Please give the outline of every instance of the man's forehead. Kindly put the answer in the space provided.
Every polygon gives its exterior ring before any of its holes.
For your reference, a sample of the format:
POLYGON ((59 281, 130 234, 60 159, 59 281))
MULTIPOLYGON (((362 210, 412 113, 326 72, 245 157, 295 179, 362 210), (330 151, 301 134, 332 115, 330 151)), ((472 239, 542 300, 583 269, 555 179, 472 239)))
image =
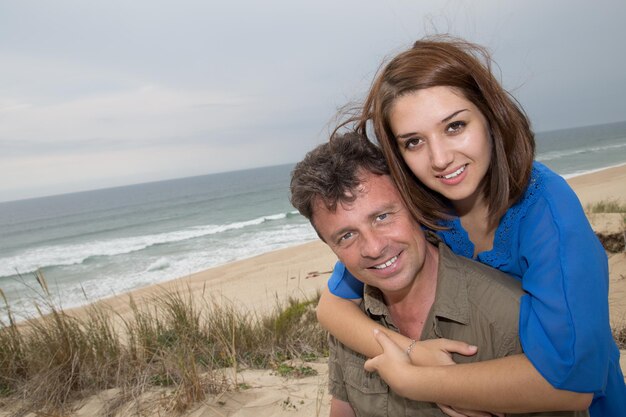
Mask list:
POLYGON ((396 202, 403 205, 396 188, 390 176, 386 175, 380 175, 367 172, 362 177, 361 181, 353 190, 347 191, 343 194, 342 198, 331 200, 326 199, 321 196, 314 197, 312 206, 313 218, 316 214, 327 213, 335 214, 339 208, 348 211, 352 209, 362 200, 376 198, 382 204, 387 205, 390 203, 396 202))
POLYGON ((319 196, 314 199, 312 205, 313 217, 321 215, 333 215, 340 211, 352 211, 363 207, 367 207, 373 212, 393 206, 396 207, 404 207, 404 204, 390 178, 381 178, 386 176, 377 176, 377 180, 361 182, 356 189, 348 193, 344 194, 344 198, 333 201, 329 201, 319 196))
POLYGON ((371 189, 371 181, 369 181, 370 176, 364 176, 366 177, 361 177, 362 179, 357 186, 350 190, 346 190, 341 197, 331 199, 323 197, 319 195, 314 198, 312 206, 313 215, 321 210, 335 213, 338 207, 340 207, 345 210, 350 210, 354 205, 357 200, 367 194, 371 189))

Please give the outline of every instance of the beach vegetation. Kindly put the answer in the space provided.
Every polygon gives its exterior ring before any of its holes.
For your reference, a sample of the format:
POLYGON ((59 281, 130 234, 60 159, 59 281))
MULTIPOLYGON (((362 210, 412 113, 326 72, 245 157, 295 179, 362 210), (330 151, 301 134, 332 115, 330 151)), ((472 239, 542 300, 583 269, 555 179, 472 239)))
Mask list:
POLYGON ((587 213, 592 214, 601 213, 616 214, 621 215, 621 230, 613 233, 600 233, 596 232, 596 235, 607 252, 613 253, 626 252, 626 203, 624 203, 619 199, 607 199, 587 205, 585 209, 587 213))
POLYGON ((613 336, 619 349, 622 350, 626 349, 626 323, 623 324, 612 329, 613 331, 613 336))
POLYGON ((283 377, 300 377, 313 376, 318 374, 316 370, 309 366, 304 365, 294 366, 287 363, 282 363, 277 366, 275 373, 283 377))
POLYGON ((625 203, 618 199, 607 199, 602 201, 587 204, 586 209, 587 213, 622 213, 626 214, 626 203, 625 203))
MULTIPOLYGON (((116 396, 107 402, 103 415, 113 415, 132 401, 154 402, 148 393, 165 389, 167 401, 156 401, 167 410, 179 412, 200 401, 230 389, 246 389, 236 378, 237 371, 246 368, 270 369, 283 377, 298 378, 317 374, 305 361, 327 355, 326 334, 316 321, 314 310, 317 299, 290 299, 284 303, 277 302, 272 312, 262 315, 241 309, 225 301, 218 303, 205 296, 202 303, 195 301, 188 289, 164 293, 140 302, 129 296, 129 313, 122 314, 111 310, 103 303, 97 303, 88 308, 86 313, 73 314, 49 303, 26 322, 17 323, 2 292, 0 296, 7 307, 8 322, 0 322, 0 401, 6 403, 16 403, 16 414, 32 412, 54 415, 68 415, 80 401, 100 391, 115 389, 116 396)), ((43 273, 37 276, 45 284, 43 273)))

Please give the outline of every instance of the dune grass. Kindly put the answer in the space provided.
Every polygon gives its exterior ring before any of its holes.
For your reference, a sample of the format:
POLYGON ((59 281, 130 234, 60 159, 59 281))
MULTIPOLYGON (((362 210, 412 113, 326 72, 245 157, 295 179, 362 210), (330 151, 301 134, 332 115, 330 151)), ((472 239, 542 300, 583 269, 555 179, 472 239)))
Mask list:
POLYGON ((607 252, 613 253, 626 252, 626 203, 624 203, 619 199, 606 199, 592 204, 588 204, 585 208, 586 213, 591 214, 601 213, 620 214, 622 219, 621 226, 621 230, 614 233, 596 233, 596 235, 599 239, 607 252))
POLYGON ((619 349, 623 350, 626 349, 626 324, 625 324, 621 326, 613 329, 613 335, 619 349))
POLYGON ((608 199, 597 202, 592 204, 588 204, 585 208, 586 211, 590 213, 621 213, 626 214, 626 203, 624 203, 618 199, 608 199))
MULTIPOLYGON (((585 210, 588 213, 615 213, 622 214, 623 224, 623 228, 621 233, 617 233, 610 235, 597 234, 606 250, 613 253, 626 251, 626 204, 619 199, 608 199, 586 205, 585 210)), ((626 324, 612 328, 614 338, 617 344, 620 349, 626 349, 626 324)))
POLYGON ((274 369, 281 375, 295 377, 308 375, 313 370, 303 365, 291 368, 284 362, 295 359, 308 360, 327 355, 326 335, 317 323, 314 310, 317 299, 299 300, 291 299, 284 303, 277 303, 273 312, 262 317, 225 303, 217 304, 207 301, 198 306, 186 290, 157 296, 139 307, 131 297, 132 315, 122 318, 102 307, 90 307, 87 314, 73 316, 52 305, 47 305, 48 315, 41 312, 27 323, 17 324, 8 309, 8 322, 0 324, 0 403, 20 402, 18 414, 31 411, 48 415, 68 415, 78 401, 102 390, 118 388, 117 400, 111 401, 104 415, 111 415, 129 399, 136 399, 153 388, 166 387, 169 394, 167 406, 171 411, 181 411, 211 395, 237 388, 237 381, 228 375, 242 367, 274 369))

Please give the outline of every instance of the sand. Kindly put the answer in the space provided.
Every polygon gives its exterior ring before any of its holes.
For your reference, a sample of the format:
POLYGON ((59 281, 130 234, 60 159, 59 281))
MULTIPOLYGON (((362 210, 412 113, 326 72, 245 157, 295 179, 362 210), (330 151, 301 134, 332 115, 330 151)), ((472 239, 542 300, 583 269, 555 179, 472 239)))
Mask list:
MULTIPOLYGON (((138 302, 159 292, 189 288, 196 297, 209 297, 258 311, 266 311, 276 306, 276 300, 283 300, 290 296, 301 298, 315 294, 325 283, 336 260, 334 254, 320 240, 290 248, 276 251, 211 269, 172 281, 166 284, 137 290, 132 293, 138 302)), ((216 398, 200 403, 184 415, 191 417, 212 416, 255 417, 304 415, 309 416, 328 415, 327 368, 324 360, 311 365, 318 370, 318 375, 300 379, 287 379, 274 375, 271 371, 245 370, 237 375, 239 382, 245 382, 250 388, 245 390, 228 392, 216 398)), ((626 165, 569 179, 570 183, 584 205, 606 199, 621 199, 626 203, 626 165)), ((609 298, 612 324, 626 323, 626 253, 609 254, 610 276, 610 294, 609 298)), ((619 215, 594 215, 591 219, 594 229, 605 233, 620 231, 624 222, 619 215)), ((112 392, 106 392, 92 398, 77 410, 76 416, 90 416, 100 409, 112 392)), ((121 314, 128 310, 128 294, 105 301, 121 314)), ((626 370, 626 352, 622 351, 621 366, 626 370)))

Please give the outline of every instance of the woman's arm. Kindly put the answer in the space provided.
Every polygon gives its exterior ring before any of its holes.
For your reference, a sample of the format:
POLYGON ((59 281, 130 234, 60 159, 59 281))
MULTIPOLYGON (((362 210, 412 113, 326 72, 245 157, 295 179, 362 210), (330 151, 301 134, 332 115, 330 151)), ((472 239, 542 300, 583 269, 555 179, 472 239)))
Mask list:
POLYGON ((518 256, 521 260, 522 287, 529 294, 522 298, 520 308, 520 338, 524 352, 533 364, 552 385, 575 391, 601 391, 606 381, 610 350, 613 343, 609 321, 608 294, 608 264, 606 254, 591 228, 577 199, 570 189, 558 189, 552 182, 546 182, 546 194, 530 207, 520 226, 520 240, 518 256))
MULTIPOLYGON (((351 349, 371 358, 384 352, 373 336, 374 329, 384 333, 399 346, 405 349, 412 343, 411 339, 384 327, 370 319, 357 305, 360 300, 348 300, 333 295, 327 288, 323 288, 317 308, 317 317, 320 324, 342 343, 351 349)), ((417 342, 411 351, 410 357, 412 362, 419 365, 441 365, 454 364, 451 358, 451 353, 457 353, 468 356, 476 353, 476 347, 463 342, 446 339, 434 339, 417 342)))
POLYGON ((346 299, 335 296, 324 286, 316 311, 317 318, 321 326, 347 347, 368 357, 372 357, 383 352, 381 347, 372 336, 372 332, 375 328, 385 333, 396 343, 400 346, 409 346, 411 339, 383 327, 369 318, 365 314, 358 306, 362 299, 346 299))
POLYGON ((366 362, 365 367, 368 371, 375 371, 399 394, 413 400, 449 404, 459 408, 489 410, 493 412, 516 413, 551 411, 586 410, 589 406, 593 396, 589 393, 580 393, 555 389, 542 377, 524 355, 516 355, 480 362, 450 366, 412 366, 403 349, 379 332, 375 336, 384 349, 384 353, 366 362))
POLYGON ((369 357, 379 356, 367 362, 367 370, 377 371, 396 392, 411 399, 452 405, 457 408, 515 413, 557 410, 580 410, 588 408, 593 395, 555 389, 540 375, 524 355, 516 355, 505 358, 475 363, 450 366, 432 366, 453 363, 445 349, 436 343, 460 348, 449 352, 464 351, 475 353, 475 348, 465 343, 441 339, 429 340, 418 342, 408 358, 404 346, 410 344, 410 339, 386 329, 368 318, 355 303, 332 295, 328 290, 324 288, 318 307, 318 318, 324 327, 348 347, 369 357), (375 328, 395 342, 384 347, 392 346, 391 357, 384 350, 372 335, 375 328), (431 366, 408 366, 413 362, 431 366))
POLYGON ((368 318, 354 302, 334 296, 324 288, 318 306, 317 314, 322 326, 348 347, 369 357, 379 356, 368 363, 368 370, 378 372, 396 392, 411 399, 452 405, 457 408, 515 413, 557 410, 561 411, 587 409, 593 395, 555 389, 540 375, 524 355, 517 355, 495 360, 452 366, 434 366, 453 364, 450 353, 474 354, 476 348, 465 343, 443 339, 436 339, 417 342, 411 353, 411 359, 407 357, 405 347, 411 343, 410 339, 383 327, 368 318), (373 336, 374 329, 388 336, 393 342, 395 357, 382 355, 383 349, 373 336), (411 363, 424 366, 405 366, 411 363))

